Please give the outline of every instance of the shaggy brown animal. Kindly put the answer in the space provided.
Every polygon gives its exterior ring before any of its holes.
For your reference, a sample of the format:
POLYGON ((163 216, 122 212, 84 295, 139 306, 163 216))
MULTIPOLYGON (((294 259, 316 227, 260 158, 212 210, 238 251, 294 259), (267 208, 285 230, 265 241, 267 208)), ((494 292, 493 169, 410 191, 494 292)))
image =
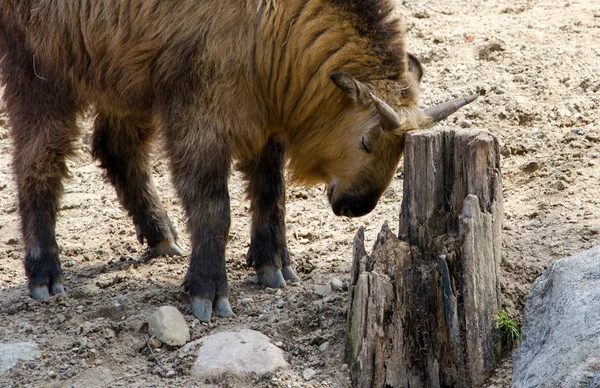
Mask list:
POLYGON ((291 266, 285 238, 285 209, 284 162, 288 161, 292 179, 306 184, 326 183, 332 210, 338 215, 359 216, 371 211, 391 180, 402 153, 405 132, 429 125, 433 120, 416 107, 421 66, 405 52, 401 22, 390 18, 392 6, 390 0, 161 0, 0 0, 0 51, 2 78, 14 145, 14 163, 25 248, 25 268, 32 297, 40 300, 65 291, 54 230, 63 180, 68 174, 65 160, 74 153, 74 141, 79 135, 75 117, 91 105, 96 111, 92 151, 116 189, 120 202, 133 219, 140 242, 146 240, 153 254, 182 254, 173 228, 154 187, 148 161, 152 138, 160 132, 171 164, 173 180, 187 215, 192 244, 190 265, 183 284, 190 293, 194 315, 208 322, 212 311, 221 316, 231 316, 224 256, 230 221, 227 181, 233 159, 246 176, 252 215, 252 240, 246 261, 255 267, 260 281, 274 288, 299 279, 291 266))

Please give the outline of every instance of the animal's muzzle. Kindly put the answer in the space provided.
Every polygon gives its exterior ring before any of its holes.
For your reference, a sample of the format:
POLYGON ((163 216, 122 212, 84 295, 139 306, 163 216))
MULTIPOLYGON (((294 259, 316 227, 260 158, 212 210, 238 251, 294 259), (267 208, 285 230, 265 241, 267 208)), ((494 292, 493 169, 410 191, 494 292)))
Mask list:
POLYGON ((333 211, 336 216, 359 217, 370 213, 375 207, 378 200, 377 196, 363 196, 343 195, 334 197, 333 192, 336 186, 333 186, 328 189, 328 198, 333 211))

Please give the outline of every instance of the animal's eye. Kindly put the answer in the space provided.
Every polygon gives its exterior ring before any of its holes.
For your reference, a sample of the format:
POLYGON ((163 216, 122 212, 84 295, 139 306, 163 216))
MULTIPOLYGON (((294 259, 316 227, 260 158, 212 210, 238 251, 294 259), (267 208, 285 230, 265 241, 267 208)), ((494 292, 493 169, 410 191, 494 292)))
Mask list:
POLYGON ((364 151, 370 154, 371 152, 371 151, 367 144, 365 140, 365 137, 362 137, 361 142, 361 146, 364 151))

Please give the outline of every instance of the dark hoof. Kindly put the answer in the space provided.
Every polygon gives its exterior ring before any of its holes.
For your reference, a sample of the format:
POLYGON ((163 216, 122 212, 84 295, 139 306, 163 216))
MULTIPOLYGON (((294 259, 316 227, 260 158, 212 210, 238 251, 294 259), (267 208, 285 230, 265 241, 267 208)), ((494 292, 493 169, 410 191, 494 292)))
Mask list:
POLYGON ((214 302, 213 310, 216 316, 223 317, 229 317, 233 316, 233 312, 230 305, 229 301, 227 297, 222 297, 218 299, 217 299, 215 303, 214 302))
POLYGON ((260 283, 268 287, 273 288, 280 288, 286 286, 286 282, 281 270, 277 268, 271 268, 261 271, 257 271, 257 276, 260 283))
POLYGON ((204 299, 197 297, 191 297, 191 303, 192 311, 195 317, 199 319, 202 322, 209 322, 212 314, 212 300, 204 299))
POLYGON ((48 288, 46 285, 42 285, 44 286, 37 286, 32 288, 30 292, 30 294, 32 298, 40 301, 48 299, 50 295, 48 288))
POLYGON ((287 281, 294 282, 300 282, 301 280, 294 269, 290 266, 289 265, 284 267, 283 267, 281 271, 285 280, 287 281))
POLYGON ((213 307, 213 301, 208 299, 197 297, 191 297, 191 303, 192 311, 195 317, 199 319, 202 322, 210 322, 211 317, 213 310, 216 316, 225 317, 229 317, 233 316, 233 312, 231 308, 227 297, 222 297, 216 300, 213 307))
POLYGON ((42 301, 48 299, 52 295, 64 294, 65 292, 64 287, 59 283, 54 283, 49 290, 47 285, 36 286, 31 288, 30 293, 31 297, 36 300, 42 301))
POLYGON ((182 256, 184 253, 183 249, 175 242, 168 240, 162 242, 151 248, 150 247, 149 256, 151 258, 159 256, 182 256))
POLYGON ((63 285, 59 283, 54 283, 51 288, 51 291, 52 295, 56 295, 65 293, 65 291, 63 285))

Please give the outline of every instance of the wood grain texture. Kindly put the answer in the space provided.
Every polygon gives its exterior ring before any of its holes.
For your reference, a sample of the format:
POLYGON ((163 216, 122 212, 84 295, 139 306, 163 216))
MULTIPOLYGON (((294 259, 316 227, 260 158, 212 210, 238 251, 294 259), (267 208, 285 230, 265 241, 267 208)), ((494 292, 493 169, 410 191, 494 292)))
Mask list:
POLYGON ((477 387, 488 377, 500 355, 501 350, 493 316, 501 308, 499 273, 503 211, 498 139, 486 131, 444 130, 412 132, 407 138, 404 163, 404 190, 400 218, 400 238, 394 235, 387 224, 383 225, 371 255, 367 255, 364 246, 364 234, 361 228, 354 239, 352 281, 349 301, 346 357, 350 366, 352 381, 355 387, 477 387))

